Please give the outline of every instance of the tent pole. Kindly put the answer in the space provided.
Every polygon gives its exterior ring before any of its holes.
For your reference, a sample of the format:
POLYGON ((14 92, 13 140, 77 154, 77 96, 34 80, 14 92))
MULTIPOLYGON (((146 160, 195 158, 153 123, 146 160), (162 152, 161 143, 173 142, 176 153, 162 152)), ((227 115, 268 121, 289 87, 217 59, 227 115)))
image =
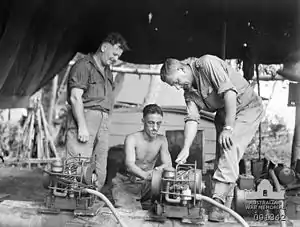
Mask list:
POLYGON ((227 24, 224 20, 222 27, 222 40, 221 53, 221 57, 224 61, 226 58, 226 46, 227 30, 227 24))
MULTIPOLYGON (((261 152, 262 136, 262 126, 260 122, 258 130, 259 135, 259 139, 258 137, 259 141, 258 149, 259 155, 259 160, 261 160, 261 152)), ((261 96, 260 92, 260 88, 259 73, 259 64, 256 64, 256 77, 258 89, 258 96, 261 96)))
POLYGON ((57 91, 58 79, 58 75, 55 75, 55 76, 52 81, 51 91, 51 95, 50 104, 48 112, 48 122, 52 127, 53 116, 55 109, 56 97, 57 91))
MULTIPOLYGON (((296 163, 297 165, 298 160, 300 160, 300 92, 296 92, 297 97, 296 105, 295 110, 296 108, 295 115, 295 121, 294 132, 293 136, 292 147, 291 156, 290 165, 292 168, 296 168, 296 163)), ((300 4, 298 1, 297 3, 297 7, 298 15, 296 23, 297 44, 297 48, 299 51, 300 45, 300 39, 299 41, 300 35, 300 14, 299 16, 300 8, 300 4)), ((300 83, 298 82, 297 86, 300 87, 300 83)))
POLYGON ((296 103, 295 120, 295 125, 293 137, 292 146, 291 163, 292 164, 290 164, 292 168, 295 168, 297 163, 297 160, 300 160, 300 113, 299 98, 299 94, 297 98, 298 99, 296 103))

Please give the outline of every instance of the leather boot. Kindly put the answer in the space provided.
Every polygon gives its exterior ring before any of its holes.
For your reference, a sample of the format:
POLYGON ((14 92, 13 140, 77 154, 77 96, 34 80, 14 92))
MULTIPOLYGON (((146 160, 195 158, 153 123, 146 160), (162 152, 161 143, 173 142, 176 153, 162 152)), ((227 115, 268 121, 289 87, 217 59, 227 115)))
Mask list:
MULTIPOLYGON (((225 215, 223 210, 213 205, 212 206, 211 210, 208 216, 208 220, 212 222, 224 222, 225 218, 225 215)), ((221 204, 222 204, 224 203, 220 200, 216 198, 214 200, 221 204)))

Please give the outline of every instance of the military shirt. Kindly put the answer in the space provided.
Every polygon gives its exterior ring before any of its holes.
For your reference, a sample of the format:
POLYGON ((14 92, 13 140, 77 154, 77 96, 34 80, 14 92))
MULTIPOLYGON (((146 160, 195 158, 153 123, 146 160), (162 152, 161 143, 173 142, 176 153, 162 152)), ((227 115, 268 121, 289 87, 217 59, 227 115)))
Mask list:
POLYGON ((77 61, 73 67, 71 68, 68 80, 68 97, 70 97, 71 89, 74 88, 79 88, 84 90, 82 97, 84 108, 89 109, 98 110, 102 111, 107 112, 111 111, 113 103, 113 87, 114 89, 113 75, 109 67, 106 67, 104 71, 104 76, 100 71, 92 55, 88 55, 83 58, 77 61))
POLYGON ((184 95, 187 106, 187 115, 184 121, 192 120, 199 121, 200 118, 199 111, 203 110, 211 112, 215 112, 224 108, 224 93, 229 90, 234 91, 237 95, 237 111, 238 111, 247 106, 252 100, 258 98, 254 91, 247 80, 224 61, 216 56, 209 55, 205 55, 188 63, 192 70, 195 82, 194 88, 184 91, 184 95))

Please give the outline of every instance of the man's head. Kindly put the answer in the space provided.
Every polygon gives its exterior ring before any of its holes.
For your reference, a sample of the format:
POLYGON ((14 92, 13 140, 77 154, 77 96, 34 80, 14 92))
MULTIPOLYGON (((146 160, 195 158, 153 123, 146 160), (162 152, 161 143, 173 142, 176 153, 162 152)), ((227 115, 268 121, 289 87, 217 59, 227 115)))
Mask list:
POLYGON ((148 136, 152 138, 156 137, 162 122, 163 116, 163 112, 161 108, 158 105, 154 104, 150 104, 146 106, 145 106, 143 110, 143 118, 142 120, 144 124, 144 130, 148 136))
POLYGON ((192 72, 189 66, 188 65, 183 63, 176 59, 168 58, 164 63, 162 67, 160 72, 161 78, 162 81, 170 85, 170 86, 174 86, 178 89, 182 88, 183 89, 189 89, 192 85, 193 79, 192 72))
POLYGON ((96 54, 99 58, 102 64, 105 66, 111 65, 115 63, 125 51, 129 50, 129 48, 126 41, 123 37, 123 36, 118 33, 110 33, 103 41, 100 46, 96 52, 96 54))

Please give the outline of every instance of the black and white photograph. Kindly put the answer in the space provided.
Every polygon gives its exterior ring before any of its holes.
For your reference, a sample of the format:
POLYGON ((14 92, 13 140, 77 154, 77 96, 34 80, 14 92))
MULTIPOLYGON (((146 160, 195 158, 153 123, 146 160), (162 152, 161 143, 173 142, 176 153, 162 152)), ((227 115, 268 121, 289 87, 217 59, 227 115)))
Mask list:
POLYGON ((300 1, 295 0, 40 0, 0 0, 0 227, 204 227, 300 227, 300 1))

